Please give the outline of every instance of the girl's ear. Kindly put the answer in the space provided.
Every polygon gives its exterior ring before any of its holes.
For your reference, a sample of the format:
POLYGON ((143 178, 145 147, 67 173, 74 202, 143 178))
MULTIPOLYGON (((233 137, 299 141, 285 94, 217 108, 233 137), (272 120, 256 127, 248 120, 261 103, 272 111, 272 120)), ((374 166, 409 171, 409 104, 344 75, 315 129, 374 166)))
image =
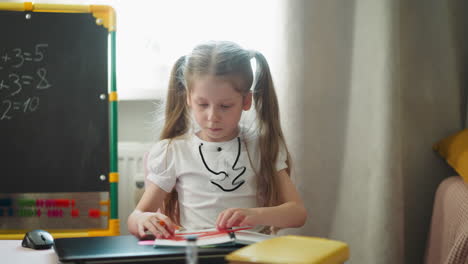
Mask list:
POLYGON ((245 111, 249 110, 251 108, 252 102, 252 92, 249 92, 244 96, 243 101, 243 108, 241 108, 245 111))

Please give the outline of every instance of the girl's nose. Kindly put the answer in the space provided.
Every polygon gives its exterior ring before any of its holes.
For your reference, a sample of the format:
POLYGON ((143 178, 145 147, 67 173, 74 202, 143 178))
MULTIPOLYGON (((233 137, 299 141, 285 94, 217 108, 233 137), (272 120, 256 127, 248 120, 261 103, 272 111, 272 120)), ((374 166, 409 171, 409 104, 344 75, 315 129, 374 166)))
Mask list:
POLYGON ((209 109, 208 114, 208 121, 210 121, 215 122, 220 120, 220 115, 218 110, 214 107, 213 107, 209 109))

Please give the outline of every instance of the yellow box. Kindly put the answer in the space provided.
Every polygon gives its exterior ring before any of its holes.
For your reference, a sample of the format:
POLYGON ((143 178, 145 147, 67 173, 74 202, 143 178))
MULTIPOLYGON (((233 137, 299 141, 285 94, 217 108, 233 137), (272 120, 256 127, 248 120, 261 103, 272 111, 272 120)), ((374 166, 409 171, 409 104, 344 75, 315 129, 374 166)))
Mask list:
POLYGON ((348 245, 343 242, 321 238, 302 236, 286 235, 265 240, 239 249, 227 255, 226 258, 230 264, 251 264, 255 263, 286 264, 341 264, 348 260, 350 254, 348 245))

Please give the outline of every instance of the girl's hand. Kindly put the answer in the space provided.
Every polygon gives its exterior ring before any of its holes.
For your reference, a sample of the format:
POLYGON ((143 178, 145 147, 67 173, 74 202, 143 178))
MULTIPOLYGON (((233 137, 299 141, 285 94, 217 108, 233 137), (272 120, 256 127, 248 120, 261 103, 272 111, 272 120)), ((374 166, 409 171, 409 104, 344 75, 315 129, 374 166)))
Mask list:
POLYGON ((159 239, 164 238, 169 238, 173 236, 175 231, 173 222, 165 215, 161 213, 144 212, 140 212, 138 216, 136 221, 138 230, 140 237, 145 237, 145 231, 150 231, 155 237, 159 239))
POLYGON ((236 226, 253 226, 258 224, 260 219, 260 215, 258 211, 254 208, 230 208, 221 212, 218 216, 216 223, 217 229, 225 229, 230 228, 236 226))

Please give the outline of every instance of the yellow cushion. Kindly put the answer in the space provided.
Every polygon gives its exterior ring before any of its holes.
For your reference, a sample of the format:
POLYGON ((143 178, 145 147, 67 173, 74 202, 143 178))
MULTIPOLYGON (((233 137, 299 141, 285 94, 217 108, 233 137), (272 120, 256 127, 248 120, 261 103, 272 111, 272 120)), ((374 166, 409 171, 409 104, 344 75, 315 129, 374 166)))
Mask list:
POLYGON ((442 140, 434 145, 434 150, 436 150, 459 175, 468 183, 468 128, 461 131, 442 140))
POLYGON ((322 238, 301 236, 286 235, 265 240, 247 246, 230 253, 226 257, 230 264, 243 263, 241 264, 259 263, 282 264, 286 263, 291 264, 343 264, 349 257, 349 249, 347 244, 339 241, 331 240, 322 238))

